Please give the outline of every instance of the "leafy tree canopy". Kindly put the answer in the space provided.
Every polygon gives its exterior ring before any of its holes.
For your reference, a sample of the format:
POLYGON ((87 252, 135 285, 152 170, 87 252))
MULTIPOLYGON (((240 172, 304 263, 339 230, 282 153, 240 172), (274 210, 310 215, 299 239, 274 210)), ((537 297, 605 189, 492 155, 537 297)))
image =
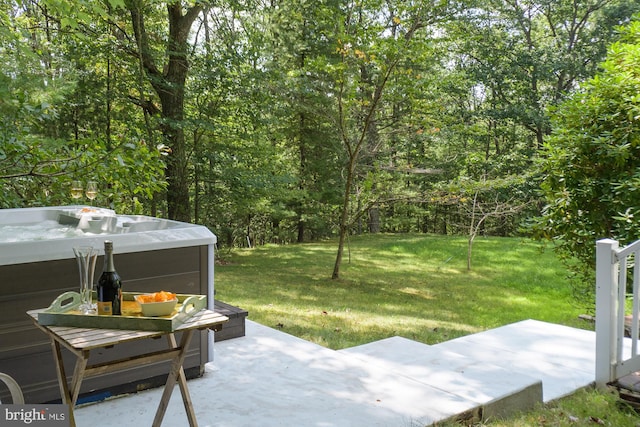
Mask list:
POLYGON ((626 244, 640 237, 640 116, 640 21, 636 20, 622 30, 620 40, 612 45, 599 73, 582 86, 581 90, 557 108, 552 117, 554 132, 545 145, 545 155, 542 164, 544 176, 542 189, 548 201, 540 228, 544 236, 557 242, 559 250, 566 260, 578 260, 573 269, 582 284, 579 289, 589 295, 594 269, 594 241, 603 238, 614 238, 626 244))
POLYGON ((77 38, 63 30, 65 24, 47 21, 51 17, 40 14, 47 8, 11 7, 4 6, 1 13, 0 48, 0 118, 0 180, 3 190, 0 194, 0 208, 65 204, 70 204, 70 180, 97 180, 101 188, 97 203, 124 211, 140 210, 140 200, 147 200, 164 187, 162 152, 153 144, 149 144, 129 122, 112 128, 114 135, 107 138, 102 131, 105 113, 95 105, 105 105, 96 101, 100 67, 89 64, 89 59, 95 63, 100 54, 87 48, 82 52, 77 38), (49 29, 45 34, 36 31, 41 25, 49 29))

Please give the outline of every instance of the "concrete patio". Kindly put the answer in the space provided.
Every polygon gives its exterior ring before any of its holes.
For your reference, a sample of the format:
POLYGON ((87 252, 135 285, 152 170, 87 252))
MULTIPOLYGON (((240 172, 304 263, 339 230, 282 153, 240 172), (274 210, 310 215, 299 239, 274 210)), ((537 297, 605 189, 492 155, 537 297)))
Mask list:
MULTIPOLYGON (((532 320, 528 320, 431 346, 399 337, 395 337, 344 350, 334 351, 251 321, 246 321, 246 336, 215 343, 215 361, 207 363, 205 376, 188 382, 198 422, 201 427, 282 426, 373 426, 406 427, 423 426, 454 417, 494 417, 517 410, 526 410, 537 402, 557 399, 593 383, 595 368, 595 333, 588 331, 532 320)), ((150 426, 161 394, 160 388, 76 408, 77 426, 94 427, 98 419, 101 427, 150 426)), ((175 427, 188 425, 179 390, 175 388, 163 426, 175 427)))

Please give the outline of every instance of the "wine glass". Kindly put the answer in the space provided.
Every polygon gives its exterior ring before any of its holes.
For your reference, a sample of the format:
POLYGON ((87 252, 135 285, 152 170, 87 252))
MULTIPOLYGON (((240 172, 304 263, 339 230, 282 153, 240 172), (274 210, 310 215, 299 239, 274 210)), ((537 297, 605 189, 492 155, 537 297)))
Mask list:
POLYGON ((98 186, 96 181, 89 181, 87 184, 86 192, 85 193, 87 198, 91 200, 92 201, 96 198, 98 191, 98 186))
POLYGON ((81 197, 82 197, 83 191, 83 186, 81 181, 74 180, 71 184, 71 196, 73 199, 77 199, 81 197))

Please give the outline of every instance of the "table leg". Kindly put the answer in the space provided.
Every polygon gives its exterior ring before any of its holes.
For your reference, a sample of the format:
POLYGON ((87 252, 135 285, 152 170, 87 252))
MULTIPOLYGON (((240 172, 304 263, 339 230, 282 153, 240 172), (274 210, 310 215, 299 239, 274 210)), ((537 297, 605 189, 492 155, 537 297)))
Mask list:
MULTIPOLYGON (((184 406, 189 422, 190 426, 197 426, 197 423, 193 407, 193 403, 191 399, 187 384, 186 376, 184 372, 184 369, 181 362, 181 364, 178 375, 178 382, 180 389, 183 401, 184 406)), ((169 344, 172 349, 177 347, 176 340, 174 335, 170 333, 167 337, 169 344)), ((183 346, 183 348, 187 349, 188 348, 183 346)), ((186 350, 185 351, 185 357, 186 355, 186 350)))
POLYGON ((70 426, 75 427, 74 407, 79 395, 80 388, 84 375, 88 359, 88 352, 83 352, 79 354, 75 354, 76 360, 74 371, 70 386, 67 380, 66 373, 63 360, 60 343, 52 337, 51 341, 58 380, 62 402, 67 404, 69 408, 70 426))
POLYGON ((76 427, 76 425, 73 410, 73 406, 70 396, 61 350, 60 344, 55 339, 51 338, 51 342, 58 381, 62 402, 67 404, 69 408, 70 427, 76 427))
MULTIPOLYGON (((189 392, 187 386, 186 379, 183 368, 183 364, 194 330, 188 330, 183 332, 179 352, 172 362, 171 368, 165 386, 162 397, 157 410, 152 426, 157 427, 161 425, 164 416, 176 382, 179 383, 183 401, 189 422, 190 427, 197 427, 197 422, 189 392)), ((169 346, 172 348, 177 348, 176 343, 175 336, 172 332, 168 337, 169 346)))
POLYGON ((69 390, 73 407, 76 404, 79 394, 82 382, 84 378, 84 374, 87 366, 89 354, 88 352, 84 352, 81 356, 76 354, 76 362, 73 375, 71 384, 69 390))

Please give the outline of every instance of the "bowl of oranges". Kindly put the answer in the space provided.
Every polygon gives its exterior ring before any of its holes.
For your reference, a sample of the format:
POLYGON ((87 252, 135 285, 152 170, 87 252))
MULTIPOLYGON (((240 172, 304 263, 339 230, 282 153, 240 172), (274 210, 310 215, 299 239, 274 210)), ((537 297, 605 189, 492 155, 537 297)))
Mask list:
POLYGON ((142 314, 143 316, 148 317, 166 316, 172 314, 177 304, 178 300, 176 294, 174 293, 163 291, 153 293, 137 295, 134 297, 136 301, 140 305, 142 314))

